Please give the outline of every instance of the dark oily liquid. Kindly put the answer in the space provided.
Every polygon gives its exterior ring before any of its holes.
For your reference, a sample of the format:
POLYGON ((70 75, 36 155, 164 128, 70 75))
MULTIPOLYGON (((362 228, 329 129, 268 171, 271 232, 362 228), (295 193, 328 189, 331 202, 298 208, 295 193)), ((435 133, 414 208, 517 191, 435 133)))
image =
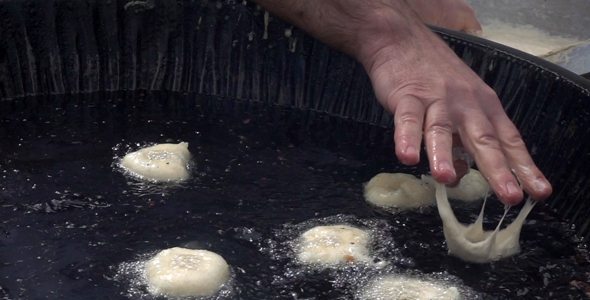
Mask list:
MULTIPOLYGON (((436 207, 390 213, 367 204, 363 197, 362 184, 380 172, 404 172, 419 175, 429 172, 425 162, 415 167, 402 166, 395 160, 390 130, 367 124, 360 124, 314 112, 233 100, 181 94, 121 93, 25 99, 1 103, 0 185, 0 299, 165 299, 150 295, 142 275, 142 265, 159 250, 179 246, 209 250, 222 255, 231 267, 232 279, 215 299, 355 299, 360 289, 376 276, 384 274, 399 274, 434 280, 460 289, 466 299, 583 299, 582 293, 569 286, 570 280, 584 280, 585 269, 574 262, 575 246, 559 222, 550 221, 541 204, 534 208, 523 229, 521 239, 522 251, 516 256, 488 264, 470 264, 448 256, 436 207), (390 263, 383 270, 357 264, 341 268, 316 269, 299 265, 292 247, 297 236, 314 225, 348 224, 368 230, 373 237, 372 256, 390 263), (141 182, 122 173, 115 162, 125 154, 150 144, 187 141, 192 154, 191 179, 179 184, 154 184, 141 182)), ((452 202, 460 221, 471 222, 476 218, 480 203, 464 204, 452 202)), ((504 208, 493 198, 488 205, 485 227, 493 229, 504 208)), ((511 209, 508 221, 519 211, 511 209)))

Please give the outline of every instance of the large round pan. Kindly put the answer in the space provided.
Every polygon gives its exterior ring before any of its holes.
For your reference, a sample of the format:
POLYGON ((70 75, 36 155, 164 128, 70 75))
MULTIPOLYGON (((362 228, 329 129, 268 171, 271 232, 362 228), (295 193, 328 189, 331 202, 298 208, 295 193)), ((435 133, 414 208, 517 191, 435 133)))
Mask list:
MULTIPOLYGON (((380 255, 392 261, 392 270, 406 274, 439 274, 448 284, 459 284, 488 300, 521 292, 532 297, 554 293, 575 299, 581 295, 568 283, 583 279, 585 270, 569 257, 577 255, 569 231, 558 219, 565 218, 583 238, 589 235, 588 143, 590 84, 582 78, 535 57, 478 38, 438 28, 433 28, 473 70, 497 91, 510 117, 521 131, 537 164, 547 175, 556 190, 546 206, 535 211, 523 234, 523 254, 499 263, 480 266, 469 265, 447 255, 435 209, 394 215, 367 205, 362 196, 362 183, 380 171, 427 172, 425 162, 413 169, 400 166, 392 155, 391 117, 377 104, 369 81, 360 64, 333 50, 252 5, 221 1, 148 1, 142 4, 125 1, 28 1, 0 3, 0 144, 2 230, 0 241, 0 296, 11 299, 117 299, 150 297, 137 277, 140 263, 161 248, 180 246, 207 248, 223 254, 232 266, 236 282, 234 299, 315 297, 319 299, 354 298, 354 290, 376 273, 317 272, 299 268, 289 250, 289 241, 311 225, 338 222, 381 229, 380 255), (118 157, 147 143, 189 141, 196 160, 193 176, 187 184, 175 186, 147 185, 126 176, 116 167, 118 157), (526 278, 527 290, 521 289, 518 278, 526 278), (560 267, 548 272, 547 261, 560 267)), ((458 209, 459 217, 467 221, 478 208, 470 205, 458 209)), ((499 215, 503 209, 496 205, 489 213, 499 215)))

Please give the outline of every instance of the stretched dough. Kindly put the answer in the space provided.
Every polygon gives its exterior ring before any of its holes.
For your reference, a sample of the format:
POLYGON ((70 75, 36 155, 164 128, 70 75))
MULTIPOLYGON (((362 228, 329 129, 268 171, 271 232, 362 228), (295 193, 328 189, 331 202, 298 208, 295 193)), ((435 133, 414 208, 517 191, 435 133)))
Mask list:
POLYGON ((331 226, 317 226, 305 232, 299 237, 297 253, 300 262, 307 264, 318 264, 333 265, 345 262, 349 262, 360 261, 372 263, 373 259, 369 255, 369 251, 367 248, 370 238, 366 232, 357 228, 345 225, 333 225, 331 226))
POLYGON ((388 276, 376 279, 366 287, 361 295, 361 300, 443 300, 460 300, 461 296, 457 288, 453 287, 448 288, 444 286, 431 282, 400 276, 388 276))
POLYGON ((509 226, 502 230, 498 230, 508 211, 509 207, 507 206, 502 218, 494 231, 483 231, 483 215, 486 202, 485 200, 479 215, 475 223, 469 225, 465 225, 458 222, 453 212, 448 200, 445 186, 436 182, 436 200, 439 214, 443 222, 443 230, 445 238, 450 254, 469 262, 483 263, 514 255, 520 251, 519 238, 524 221, 536 203, 528 199, 515 220, 509 226))
POLYGON ((189 175, 188 169, 188 165, 190 158, 190 153, 188 150, 188 143, 184 142, 177 144, 160 144, 142 149, 128 154, 121 160, 121 166, 139 178, 158 182, 175 181, 180 181, 188 179, 189 175))
POLYGON ((381 207, 398 207, 413 208, 431 205, 435 203, 434 191, 433 187, 412 175, 401 173, 380 173, 372 178, 364 187, 364 194, 367 201, 381 207))
POLYGON ((207 296, 215 294, 227 280, 229 276, 229 267, 224 259, 216 253, 204 250, 194 250, 175 247, 160 252, 148 262, 145 268, 145 275, 151 288, 155 294, 164 294, 178 297, 193 296, 207 296))
MULTIPOLYGON (((487 181, 479 171, 471 168, 469 172, 462 178, 457 186, 452 188, 447 187, 447 194, 448 198, 460 200, 465 201, 472 201, 477 200, 483 198, 488 195, 490 188, 489 184, 487 181)), ((421 178, 423 181, 434 187, 435 180, 432 176, 422 175, 421 178)))

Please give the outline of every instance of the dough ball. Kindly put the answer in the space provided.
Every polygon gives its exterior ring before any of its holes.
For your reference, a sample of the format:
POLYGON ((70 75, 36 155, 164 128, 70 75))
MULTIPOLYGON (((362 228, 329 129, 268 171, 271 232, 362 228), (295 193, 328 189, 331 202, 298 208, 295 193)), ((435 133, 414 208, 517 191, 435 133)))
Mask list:
POLYGON ((383 207, 398 207, 415 208, 423 206, 431 205, 435 204, 434 187, 426 183, 412 175, 400 173, 380 173, 372 178, 365 186, 365 198, 372 204, 383 207))
POLYGON ((178 297, 191 296, 207 296, 215 294, 229 278, 229 267, 224 259, 216 253, 204 250, 193 250, 175 247, 161 251, 147 263, 145 270, 145 275, 151 288, 155 294, 165 294, 178 297))
POLYGON ((352 262, 357 261, 372 262, 367 248, 370 238, 366 232, 360 229, 345 225, 335 225, 331 226, 317 226, 305 232, 299 237, 297 253, 299 259, 302 263, 309 264, 316 264, 314 263, 333 265, 344 262, 352 262))
POLYGON ((188 143, 183 142, 178 144, 160 144, 153 146, 144 148, 126 155, 121 161, 120 165, 131 173, 139 178, 158 182, 175 181, 180 181, 185 180, 189 177, 188 166, 190 159, 190 153, 188 150, 188 143))
POLYGON ((457 288, 453 287, 448 288, 442 285, 431 282, 400 276, 389 276, 376 279, 367 286, 362 292, 360 298, 363 300, 460 300, 461 296, 457 288))
MULTIPOLYGON (((489 184, 480 172, 472 168, 469 173, 464 176, 456 187, 451 188, 447 187, 447 194, 448 198, 453 199, 465 201, 472 201, 480 199, 485 197, 489 193, 490 189, 489 184)), ((434 188, 435 179, 431 176, 422 175, 422 180, 428 184, 434 188)))

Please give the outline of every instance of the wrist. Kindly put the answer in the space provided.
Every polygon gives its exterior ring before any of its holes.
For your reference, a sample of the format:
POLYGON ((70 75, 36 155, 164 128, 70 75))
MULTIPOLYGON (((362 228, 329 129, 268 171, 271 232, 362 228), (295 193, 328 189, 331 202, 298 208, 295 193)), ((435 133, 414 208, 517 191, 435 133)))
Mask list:
POLYGON ((385 9, 379 9, 375 8, 374 12, 367 14, 371 17, 362 25, 358 26, 354 34, 353 43, 345 51, 361 62, 369 74, 380 64, 393 61, 403 64, 410 63, 420 58, 421 54, 423 48, 428 46, 433 40, 439 41, 438 37, 424 24, 416 13, 404 1, 400 1, 399 5, 385 9))
POLYGON ((406 18, 399 22, 389 22, 388 26, 362 34, 356 51, 353 55, 364 67, 369 75, 374 74, 374 71, 384 64, 388 64, 393 67, 397 66, 401 70, 411 68, 418 62, 423 59, 429 49, 447 46, 432 31, 417 19, 418 24, 413 24, 414 20, 409 20, 406 18))

